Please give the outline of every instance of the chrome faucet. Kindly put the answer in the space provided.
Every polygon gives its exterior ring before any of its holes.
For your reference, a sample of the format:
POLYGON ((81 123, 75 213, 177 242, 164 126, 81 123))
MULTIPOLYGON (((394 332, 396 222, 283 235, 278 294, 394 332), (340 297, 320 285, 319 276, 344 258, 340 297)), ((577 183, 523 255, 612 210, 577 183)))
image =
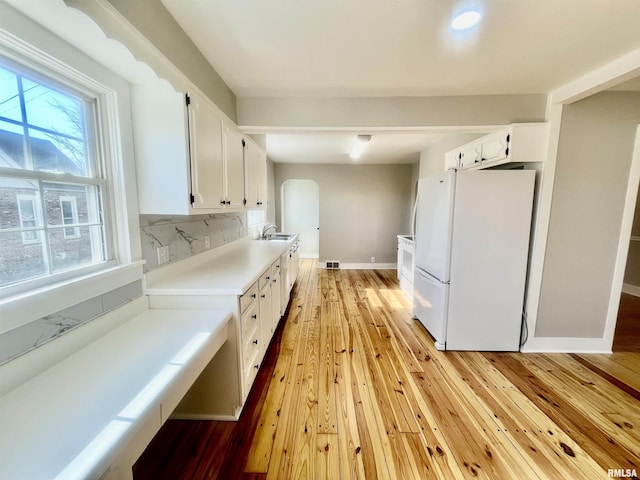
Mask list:
POLYGON ((278 228, 277 225, 273 224, 268 224, 263 227, 262 234, 262 238, 266 238, 267 233, 271 228, 276 229, 278 228))

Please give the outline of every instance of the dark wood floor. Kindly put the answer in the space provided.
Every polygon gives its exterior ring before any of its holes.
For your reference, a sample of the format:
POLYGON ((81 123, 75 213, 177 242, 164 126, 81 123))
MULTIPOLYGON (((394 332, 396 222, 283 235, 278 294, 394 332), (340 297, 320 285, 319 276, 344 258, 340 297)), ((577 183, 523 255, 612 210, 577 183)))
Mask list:
POLYGON ((640 352, 640 297, 624 293, 622 293, 620 303, 612 350, 615 352, 640 352))
POLYGON ((331 271, 315 269, 313 262, 304 261, 286 318, 280 323, 239 422, 168 421, 134 467, 134 479, 332 479, 336 478, 441 479, 473 478, 502 479, 608 479, 607 469, 633 469, 640 470, 640 354, 626 352, 609 355, 527 354, 436 351, 432 338, 411 316, 409 303, 399 289, 393 271, 331 271))

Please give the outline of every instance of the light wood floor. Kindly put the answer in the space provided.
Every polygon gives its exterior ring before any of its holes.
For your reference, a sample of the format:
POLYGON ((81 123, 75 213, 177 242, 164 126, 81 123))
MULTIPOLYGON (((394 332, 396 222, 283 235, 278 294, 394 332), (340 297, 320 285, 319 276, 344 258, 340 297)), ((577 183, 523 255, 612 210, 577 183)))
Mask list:
POLYGON ((168 421, 133 469, 136 479, 284 479, 295 478, 318 479, 446 479, 469 478, 510 479, 608 479, 607 469, 640 469, 640 354, 589 355, 441 352, 435 350, 431 337, 410 315, 410 305, 398 287, 394 271, 315 270, 313 261, 303 261, 289 310, 275 336, 239 422, 168 421))

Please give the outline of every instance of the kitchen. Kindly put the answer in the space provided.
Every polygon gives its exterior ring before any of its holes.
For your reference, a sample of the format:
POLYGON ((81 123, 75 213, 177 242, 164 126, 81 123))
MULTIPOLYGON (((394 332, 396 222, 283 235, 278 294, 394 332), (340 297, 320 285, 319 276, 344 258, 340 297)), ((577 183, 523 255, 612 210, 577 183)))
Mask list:
MULTIPOLYGON (((638 120, 622 105, 638 94, 607 93, 584 99, 589 91, 627 79, 636 66, 630 53, 623 65, 590 77, 587 73, 578 84, 566 83, 566 88, 554 90, 554 101, 547 112, 547 94, 532 94, 474 97, 419 97, 409 101, 355 97, 343 99, 284 98, 279 105, 274 99, 255 97, 234 97, 216 74, 200 56, 169 14, 154 12, 152 26, 145 22, 145 9, 122 2, 102 3, 68 2, 89 12, 111 36, 130 39, 124 43, 152 68, 134 62, 130 74, 153 79, 155 68, 182 86, 185 81, 177 69, 188 74, 224 113, 258 139, 253 146, 259 151, 268 145, 269 127, 275 125, 320 131, 337 127, 354 135, 366 127, 373 135, 411 130, 413 124, 428 132, 441 134, 444 123, 461 138, 446 138, 422 151, 418 162, 399 167, 363 166, 375 179, 388 178, 392 169, 400 180, 388 191, 390 199, 399 199, 401 214, 388 219, 369 215, 370 231, 355 222, 350 228, 348 207, 378 211, 386 193, 384 181, 371 181, 375 188, 362 203, 333 204, 320 219, 320 258, 348 263, 370 263, 371 256, 381 263, 395 263, 395 234, 409 232, 410 214, 416 179, 444 169, 444 153, 477 137, 515 122, 550 122, 551 155, 544 160, 545 177, 540 195, 539 214, 548 221, 539 223, 535 234, 547 241, 535 241, 528 297, 541 299, 529 306, 530 351, 608 351, 615 326, 614 283, 623 284, 624 258, 618 258, 624 233, 621 228, 634 213, 623 213, 635 170, 631 169, 632 140, 638 120), (350 238, 354 244, 367 244, 372 235, 368 232, 390 232, 382 251, 362 251, 360 257, 347 258, 339 251, 323 251, 328 239, 350 238), (603 147, 585 142, 583 131, 590 132, 599 119, 610 123, 611 140, 603 147), (118 14, 124 15, 178 66, 167 68, 167 58, 144 46, 144 38, 119 20, 118 14), (597 161, 606 146, 606 155, 622 160, 618 170, 597 161), (585 207, 593 214, 574 220, 585 207), (612 118, 598 119, 603 108, 610 113, 612 118), (187 55, 177 55, 173 49, 186 48, 187 55), (598 198, 585 191, 587 187, 599 193, 598 198), (585 248, 575 251, 577 238, 585 248), (599 231, 606 223, 608 234, 599 231), (571 268, 577 260, 581 269, 571 268), (577 148, 580 155, 569 154, 577 148), (260 135, 268 135, 263 144, 260 135), (342 212, 347 220, 339 220, 342 212)), ((131 201, 118 211, 119 218, 126 219, 132 250, 131 259, 157 263, 158 255, 143 254, 149 236, 182 230, 182 240, 195 249, 175 247, 175 255, 199 252, 205 243, 205 230, 197 230, 198 237, 176 218, 150 218, 131 201), (186 241, 191 238, 200 238, 202 243, 186 241)), ((278 187, 288 178, 301 176, 301 166, 279 167, 278 163, 267 162, 268 196, 276 201, 267 205, 266 217, 254 220, 257 229, 266 220, 278 223, 278 187)), ((210 228, 210 241, 215 246, 219 239, 232 238, 239 229, 234 213, 226 213, 195 227, 199 229, 210 228)), ((362 192, 367 191, 347 167, 316 167, 326 179, 325 186, 342 177, 362 192)), ((43 10, 31 14, 55 31, 55 14, 43 10)), ((113 71, 124 71, 132 65, 112 56, 109 60, 113 71)), ((133 138, 125 136, 122 147, 132 149, 133 138)), ((123 187, 129 197, 135 197, 130 184, 123 187)), ((72 9, 78 26, 84 16, 72 9)), ((59 36, 74 34, 58 26, 59 36)), ((86 49, 104 47, 97 41, 86 49)), ((21 35, 37 37, 27 29, 21 35)), ((81 46, 82 40, 66 40, 81 46)), ((82 35, 93 30, 88 25, 82 35)))

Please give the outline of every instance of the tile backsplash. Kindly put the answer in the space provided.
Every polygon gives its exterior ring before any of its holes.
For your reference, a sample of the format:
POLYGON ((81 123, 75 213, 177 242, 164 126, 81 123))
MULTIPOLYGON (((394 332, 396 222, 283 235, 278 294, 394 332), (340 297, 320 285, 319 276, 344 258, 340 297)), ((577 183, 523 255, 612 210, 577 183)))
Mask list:
POLYGON ((244 212, 189 216, 140 215, 140 220, 142 251, 142 256, 146 263, 144 267, 145 272, 159 267, 157 249, 162 246, 169 246, 169 263, 201 253, 210 248, 214 248, 241 238, 248 235, 255 236, 256 225, 264 224, 264 211, 256 211, 248 214, 244 212), (205 248, 205 236, 209 237, 210 246, 205 248))
POLYGON ((46 316, 0 335, 0 365, 55 339, 69 331, 86 323, 134 299, 139 297, 143 294, 141 281, 135 281, 99 296, 90 299, 84 302, 46 316))

